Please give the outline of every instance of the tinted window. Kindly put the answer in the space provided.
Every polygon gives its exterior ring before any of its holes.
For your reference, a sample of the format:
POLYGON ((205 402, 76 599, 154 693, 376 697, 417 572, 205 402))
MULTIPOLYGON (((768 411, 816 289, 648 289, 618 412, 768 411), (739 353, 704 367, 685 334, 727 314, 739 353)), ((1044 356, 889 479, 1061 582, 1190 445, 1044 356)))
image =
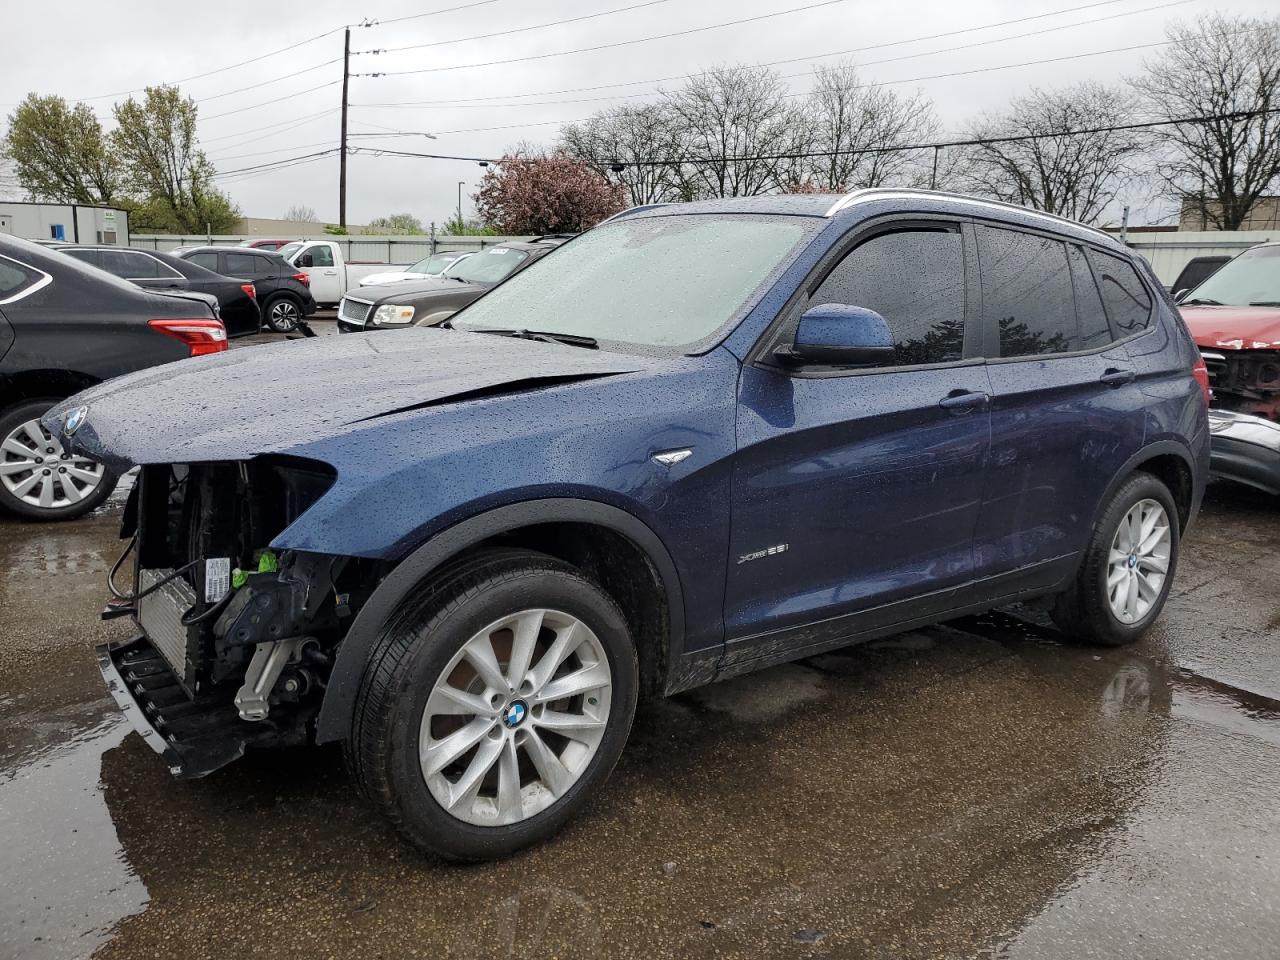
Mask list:
POLYGON ((1131 263, 1123 259, 1094 250, 1090 255, 1096 270, 1103 299, 1112 322, 1121 338, 1147 327, 1150 317, 1152 301, 1131 263))
POLYGON ((99 251, 101 268, 121 278, 128 278, 140 276, 133 271, 133 264, 130 259, 123 251, 115 250, 99 251))
POLYGON ((186 257, 188 261, 215 272, 218 272, 217 252, 201 252, 194 253, 186 257))
POLYGON ((1110 342, 1112 338, 1105 311, 1089 264, 1081 249, 1070 245, 1068 250, 1079 328, 1081 349, 1091 349, 1100 347, 1110 342))
POLYGON ((68 255, 85 263, 95 266, 101 266, 101 260, 97 251, 91 250, 79 249, 73 250, 65 251, 68 255))
POLYGON ((130 278, 141 279, 167 278, 173 276, 173 271, 156 259, 147 255, 138 253, 125 253, 130 278))
POLYGON ((40 279, 40 274, 0 256, 0 301, 19 294, 22 290, 40 279))
POLYGON ((230 276, 255 276, 268 272, 268 265, 265 259, 251 254, 227 253, 226 257, 227 271, 230 276))
POLYGON ((999 355, 1003 357, 1030 356, 1057 353, 1080 349, 1071 274, 1068 267, 1065 245, 1057 240, 996 228, 978 227, 977 231, 981 266, 984 315, 997 321, 999 333, 999 355))
POLYGON ((809 304, 836 303, 872 309, 884 317, 893 335, 896 347, 894 365, 904 365, 959 361, 963 354, 965 293, 963 245, 960 232, 951 230, 906 230, 874 236, 846 256, 812 296, 809 304))

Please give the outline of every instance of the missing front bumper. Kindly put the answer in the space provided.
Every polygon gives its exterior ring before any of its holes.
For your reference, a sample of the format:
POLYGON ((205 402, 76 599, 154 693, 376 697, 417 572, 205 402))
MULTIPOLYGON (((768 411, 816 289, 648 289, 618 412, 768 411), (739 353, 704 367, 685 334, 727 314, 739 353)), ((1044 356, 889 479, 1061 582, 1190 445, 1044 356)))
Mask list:
POLYGON ((1210 471, 1215 476, 1246 484, 1275 495, 1280 495, 1280 424, 1259 417, 1211 408, 1209 415, 1211 438, 1211 456, 1210 471))
POLYGON ((99 666, 108 688, 129 723, 151 749, 160 755, 171 773, 180 780, 203 777, 241 757, 248 747, 279 739, 274 724, 242 722, 232 704, 204 698, 191 699, 182 688, 168 663, 143 635, 124 642, 100 645, 96 649, 99 666))

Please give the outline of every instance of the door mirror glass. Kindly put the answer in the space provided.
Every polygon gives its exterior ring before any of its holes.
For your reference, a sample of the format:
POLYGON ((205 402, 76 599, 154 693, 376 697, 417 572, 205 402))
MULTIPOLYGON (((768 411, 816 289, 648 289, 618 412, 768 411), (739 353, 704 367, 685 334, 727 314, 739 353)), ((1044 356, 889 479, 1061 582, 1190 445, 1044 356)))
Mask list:
POLYGON ((314 266, 314 260, 312 255, 310 252, 306 252, 301 254, 296 262, 296 265, 301 268, 310 268, 314 266))
POLYGON ((794 344, 779 351, 782 359, 824 365, 869 366, 893 361, 895 353, 894 340, 884 317, 870 309, 842 304, 827 303, 811 307, 801 316, 796 332, 794 344))
POLYGON ((1175 292, 1174 297, 1175 303, 1182 303, 1189 292, 1189 288, 1182 288, 1175 292))

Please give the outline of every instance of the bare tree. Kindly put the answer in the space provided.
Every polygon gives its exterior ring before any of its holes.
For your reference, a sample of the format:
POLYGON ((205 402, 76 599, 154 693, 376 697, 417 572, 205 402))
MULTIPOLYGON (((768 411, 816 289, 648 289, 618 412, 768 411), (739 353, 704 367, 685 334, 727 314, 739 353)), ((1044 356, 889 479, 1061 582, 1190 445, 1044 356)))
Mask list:
POLYGON ((312 223, 318 222, 316 210, 312 206, 295 204, 287 209, 284 214, 283 219, 289 221, 312 223))
POLYGON ((678 196, 682 199, 759 195, 799 181, 797 161, 787 156, 804 150, 809 141, 800 110, 788 102, 786 88, 776 74, 766 68, 738 65, 714 68, 690 79, 682 89, 664 95, 679 136, 678 196))
POLYGON ((940 129, 930 101, 919 93, 904 97, 884 87, 862 85, 854 65, 847 62, 817 68, 815 82, 804 108, 806 122, 812 137, 810 151, 827 153, 807 160, 802 167, 805 182, 823 191, 840 191, 889 184, 928 185, 928 171, 922 171, 919 155, 914 151, 893 151, 885 149, 937 139, 940 129))
POLYGON ((1225 230, 1240 228, 1259 198, 1273 188, 1280 177, 1280 116, 1273 112, 1280 108, 1280 18, 1249 18, 1214 13, 1202 16, 1193 24, 1175 23, 1166 32, 1172 42, 1160 55, 1145 65, 1145 73, 1133 82, 1147 112, 1157 119, 1172 120, 1209 115, 1216 119, 1157 128, 1156 137, 1160 150, 1155 170, 1170 192, 1184 202, 1191 201, 1205 221, 1225 230))
POLYGON ((569 125, 561 129, 559 150, 572 157, 586 161, 600 174, 621 184, 627 192, 628 203, 636 205, 668 201, 679 197, 679 180, 676 165, 660 162, 679 155, 680 142, 672 113, 664 103, 612 108, 598 113, 582 123, 569 125))
POLYGON ((1087 223, 1097 220, 1134 175, 1145 138, 1137 131, 1082 132, 1132 122, 1128 96, 1122 91, 1089 82, 1053 91, 1032 90, 1029 95, 1012 100, 1005 112, 984 115, 971 128, 972 139, 996 140, 969 148, 964 187, 972 192, 1050 212, 1087 223))

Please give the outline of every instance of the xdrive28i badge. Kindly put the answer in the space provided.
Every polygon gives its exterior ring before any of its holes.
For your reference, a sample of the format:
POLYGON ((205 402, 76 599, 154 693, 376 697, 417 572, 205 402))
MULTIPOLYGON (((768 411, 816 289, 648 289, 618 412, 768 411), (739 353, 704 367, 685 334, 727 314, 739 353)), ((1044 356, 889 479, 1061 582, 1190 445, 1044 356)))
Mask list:
POLYGON ((89 409, 87 405, 82 405, 66 416, 64 423, 64 434, 69 437, 75 434, 86 421, 89 409))

